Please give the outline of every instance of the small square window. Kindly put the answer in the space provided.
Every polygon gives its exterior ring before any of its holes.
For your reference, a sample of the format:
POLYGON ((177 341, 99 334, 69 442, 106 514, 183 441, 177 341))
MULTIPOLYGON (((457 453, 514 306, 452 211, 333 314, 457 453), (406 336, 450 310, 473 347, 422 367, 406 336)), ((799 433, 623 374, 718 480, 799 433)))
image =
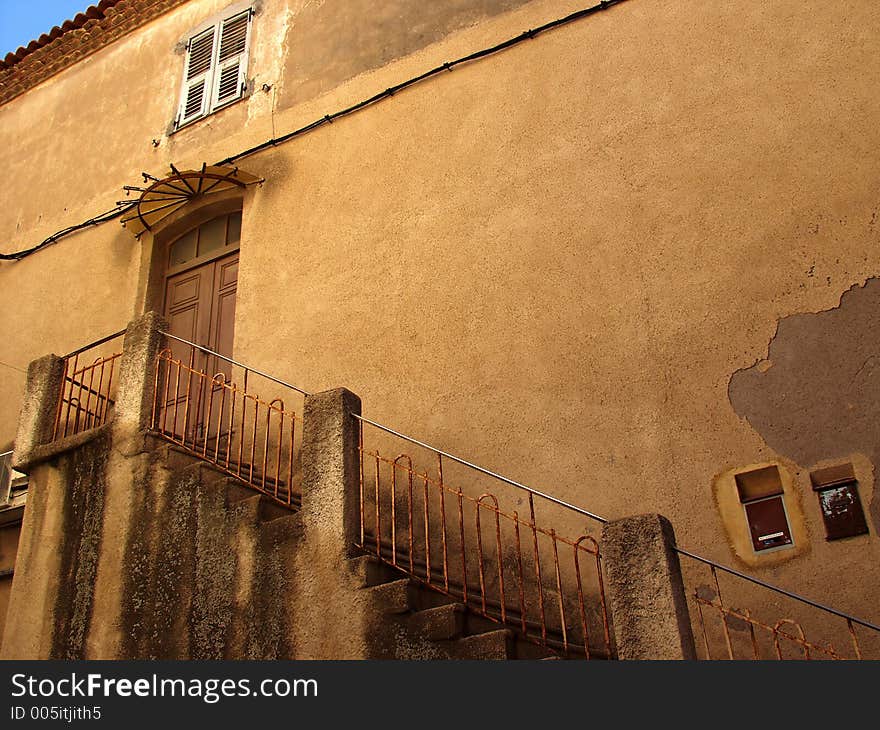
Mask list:
POLYGON ((812 487, 818 495, 826 530, 826 540, 833 540, 865 534, 869 532, 860 500, 854 471, 850 463, 811 472, 812 487))
POLYGON ((734 475, 740 499, 743 506, 754 549, 758 552, 792 544, 793 542, 784 503, 783 487, 778 468, 774 466, 770 466, 734 475))

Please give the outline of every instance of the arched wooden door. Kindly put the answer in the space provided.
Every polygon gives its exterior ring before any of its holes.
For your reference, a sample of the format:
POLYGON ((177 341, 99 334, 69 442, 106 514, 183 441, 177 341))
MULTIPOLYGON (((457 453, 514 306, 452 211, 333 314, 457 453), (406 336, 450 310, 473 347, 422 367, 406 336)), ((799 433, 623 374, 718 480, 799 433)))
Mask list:
MULTIPOLYGON (((170 326, 170 333, 227 357, 232 357, 241 221, 241 212, 236 212, 207 221, 172 242, 164 252, 167 257, 163 314, 170 326)), ((191 383, 173 384, 165 404, 166 410, 187 411, 187 419, 178 421, 171 429, 175 436, 198 441, 216 431, 205 423, 205 405, 210 394, 204 392, 204 380, 197 377, 191 383), (189 398, 189 409, 180 405, 189 398)), ((209 382, 214 375, 222 372, 227 379, 232 375, 230 363, 171 339, 170 344, 174 357, 187 366, 192 362, 194 370, 205 373, 209 382)))

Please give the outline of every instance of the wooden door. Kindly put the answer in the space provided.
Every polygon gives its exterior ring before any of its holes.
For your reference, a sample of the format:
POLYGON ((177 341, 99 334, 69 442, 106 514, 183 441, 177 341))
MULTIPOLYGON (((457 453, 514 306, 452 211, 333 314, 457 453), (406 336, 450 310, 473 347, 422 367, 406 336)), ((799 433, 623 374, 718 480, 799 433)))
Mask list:
MULTIPOLYGON (((169 276, 166 280, 164 316, 169 323, 171 334, 202 346, 228 358, 232 356, 238 265, 238 253, 236 252, 169 276)), ((199 442, 216 433, 216 424, 205 424, 206 406, 211 396, 220 386, 212 386, 211 382, 215 375, 222 374, 228 383, 231 376, 231 363, 180 342, 169 340, 174 358, 182 362, 181 381, 169 382, 166 403, 165 430, 176 437, 199 442), (189 376, 190 363, 196 374, 189 376)))

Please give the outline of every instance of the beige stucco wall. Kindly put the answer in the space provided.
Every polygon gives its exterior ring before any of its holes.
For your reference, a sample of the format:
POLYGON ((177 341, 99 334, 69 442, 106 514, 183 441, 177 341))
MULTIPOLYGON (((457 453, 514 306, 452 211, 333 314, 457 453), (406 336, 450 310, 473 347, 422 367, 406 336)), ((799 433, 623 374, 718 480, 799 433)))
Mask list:
MULTIPOLYGON (((657 510, 673 520, 681 545, 736 565, 712 490, 718 474, 753 463, 788 462, 730 405, 730 376, 764 358, 780 318, 837 307, 844 292, 880 273, 876 184, 880 143, 877 36, 880 8, 868 0, 833 4, 783 0, 775 3, 632 0, 501 54, 453 71, 358 114, 240 163, 267 183, 247 196, 244 217, 236 328, 236 357, 314 391, 344 385, 363 397, 364 414, 609 517, 657 510)), ((284 61, 292 44, 309 42, 301 3, 266 0, 257 19, 250 71, 257 89, 249 99, 168 138, 182 62, 173 46, 224 2, 195 0, 0 109, 0 149, 14 149, 0 175, 7 201, 0 225, 4 250, 31 245, 62 226, 106 209, 141 172, 214 161, 347 105, 444 61, 473 51, 578 8, 583 3, 539 0, 464 27, 409 55, 355 76, 325 93, 295 104, 297 75, 284 61)), ((46 350, 62 351, 124 325, 134 312, 141 252, 132 237, 112 223, 72 237, 20 263, 0 263, 0 297, 5 325, 0 360, 21 366, 46 350)), ((812 549, 760 573, 767 578, 877 620, 876 601, 863 588, 877 583, 880 547, 873 521, 870 536, 828 544, 807 473, 811 463, 793 472, 812 549), (840 568, 858 564, 858 581, 840 568)), ((12 432, 20 381, 2 379, 0 433, 12 432)))

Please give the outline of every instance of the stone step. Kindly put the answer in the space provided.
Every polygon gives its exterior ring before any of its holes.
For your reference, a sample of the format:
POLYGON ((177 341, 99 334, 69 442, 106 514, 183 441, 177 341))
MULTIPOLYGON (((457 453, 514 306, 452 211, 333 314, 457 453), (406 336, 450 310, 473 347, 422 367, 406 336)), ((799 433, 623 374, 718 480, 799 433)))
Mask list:
POLYGON ((230 507, 241 500, 253 497, 257 492, 240 481, 224 474, 221 474, 211 481, 215 487, 222 490, 226 506, 230 507))
MULTIPOLYGON (((485 616, 479 598, 469 598, 469 606, 443 592, 440 586, 431 586, 415 578, 409 578, 405 599, 412 615, 408 620, 408 628, 433 641, 478 635, 507 629, 512 632, 517 649, 517 658, 540 659, 557 654, 561 658, 586 659, 585 647, 572 641, 566 647, 560 630, 549 626, 543 638, 539 621, 526 620, 526 634, 522 633, 519 611, 508 610, 506 624, 500 622, 500 606, 488 601, 485 616)), ((400 586, 406 585, 405 573, 371 555, 364 555, 350 561, 361 578, 361 585, 372 587, 396 583, 400 586)), ((591 659, 608 659, 606 652, 593 646, 590 652, 591 659)), ((402 596, 397 604, 400 608, 399 613, 403 613, 402 596)))
POLYGON ((427 609, 413 613, 408 622, 410 629, 432 641, 455 639, 460 637, 465 633, 466 615, 465 605, 458 603, 451 603, 444 605, 427 609))
POLYGON ((360 587, 365 588, 376 586, 391 582, 401 578, 401 573, 390 566, 369 555, 362 555, 349 560, 349 565, 352 570, 359 580, 360 587))
MULTIPOLYGON (((202 465, 206 479, 217 480, 226 480, 227 485, 232 480, 239 485, 275 498, 284 506, 287 499, 287 485, 280 483, 275 496, 274 479, 268 477, 264 488, 258 469, 253 472, 254 478, 251 482, 249 478, 251 472, 247 465, 243 466, 241 475, 235 475, 226 470, 223 465, 214 463, 208 459, 204 459, 200 454, 191 452, 177 444, 164 443, 159 447, 163 467, 173 472, 179 471, 197 463, 202 465)), ((301 505, 301 495, 294 493, 291 499, 291 504, 287 509, 298 509, 301 505)), ((232 464, 233 472, 236 466, 232 464)))
POLYGON ((514 645, 516 659, 527 659, 559 658, 552 650, 521 636, 515 631, 506 629, 471 612, 461 603, 453 603, 417 612, 409 618, 409 626, 411 630, 432 641, 439 641, 472 637, 488 634, 496 634, 500 631, 509 631, 510 640, 514 645))
POLYGON ((459 659, 488 660, 508 660, 516 658, 516 642, 513 632, 505 628, 493 631, 465 637, 449 642, 443 642, 452 657, 459 659))
POLYGON ((267 537, 277 543, 281 543, 293 540, 298 540, 302 535, 303 523, 301 512, 293 513, 283 510, 285 514, 266 521, 262 523, 261 529, 267 537))
MULTIPOLYGON (((504 624, 500 623, 501 614, 499 602, 490 599, 486 601, 486 616, 482 615, 483 610, 478 586, 469 586, 467 618, 469 625, 467 633, 479 633, 496 629, 502 624, 520 632, 522 623, 521 614, 515 607, 508 605, 506 611, 506 620, 504 624)), ((449 582, 449 591, 452 595, 446 593, 442 584, 442 572, 432 571, 432 584, 426 583, 423 578, 410 578, 420 589, 415 593, 413 610, 419 611, 442 606, 461 601, 462 586, 454 581, 449 582)), ((548 622, 546 629, 546 643, 555 649, 564 649, 564 644, 561 630, 551 622, 558 617, 554 610, 556 605, 550 596, 545 594, 545 609, 548 622)), ((408 563, 399 557, 400 568, 396 568, 372 555, 362 556, 386 567, 373 569, 381 578, 382 583, 407 575, 408 563)), ((535 618, 538 612, 536 599, 528 595, 529 607, 526 623, 526 630, 529 636, 537 638, 542 636, 541 623, 535 618)), ((569 653, 576 655, 584 655, 583 647, 572 643, 569 647, 569 653)), ((415 561, 416 570, 425 565, 415 561)))
POLYGON ((191 476, 203 486, 222 490, 226 509, 241 514, 252 512, 259 523, 269 522, 292 514, 294 508, 282 504, 224 471, 219 467, 183 450, 171 443, 162 447, 162 467, 176 478, 191 476), (246 506, 240 506, 241 502, 248 502, 246 506))
POLYGON ((215 467, 204 460, 198 459, 195 455, 191 454, 172 444, 164 444, 159 450, 160 457, 163 465, 168 469, 175 471, 184 469, 193 464, 197 463, 202 465, 207 469, 214 471, 219 475, 220 471, 215 467))
POLYGON ((231 520, 241 524, 252 524, 256 525, 259 521, 259 517, 262 506, 263 497, 257 493, 241 499, 233 503, 229 508, 227 512, 231 520))
POLYGON ((298 513, 292 513, 284 507, 278 504, 273 500, 253 490, 246 490, 251 493, 228 503, 228 512, 233 518, 245 521, 250 521, 254 524, 260 526, 287 517, 298 517, 298 513))
POLYGON ((400 614, 407 613, 413 610, 417 589, 409 579, 401 579, 379 585, 362 589, 367 592, 374 603, 375 610, 387 614, 400 614))

